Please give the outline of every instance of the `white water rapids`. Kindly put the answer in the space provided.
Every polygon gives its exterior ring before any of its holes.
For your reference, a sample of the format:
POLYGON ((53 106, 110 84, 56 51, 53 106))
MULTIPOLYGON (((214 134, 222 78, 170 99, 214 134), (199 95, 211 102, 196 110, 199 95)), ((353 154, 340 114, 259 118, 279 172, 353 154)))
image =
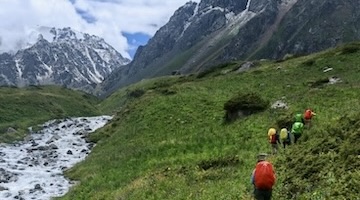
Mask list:
POLYGON ((12 144, 0 144, 0 200, 14 199, 25 200, 48 200, 55 197, 64 195, 74 183, 71 182, 63 176, 63 171, 73 166, 77 163, 85 159, 94 144, 87 143, 85 139, 88 134, 105 125, 113 117, 107 116, 99 116, 97 117, 89 117, 71 118, 60 120, 52 120, 42 125, 42 130, 31 134, 23 141, 12 144))

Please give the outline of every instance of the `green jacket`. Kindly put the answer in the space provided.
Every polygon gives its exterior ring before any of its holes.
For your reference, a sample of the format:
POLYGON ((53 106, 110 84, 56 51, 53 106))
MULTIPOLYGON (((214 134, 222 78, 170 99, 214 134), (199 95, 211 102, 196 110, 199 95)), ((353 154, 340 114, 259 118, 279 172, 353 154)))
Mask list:
POLYGON ((297 114, 296 114, 294 118, 295 122, 303 122, 303 115, 299 113, 297 114))
POLYGON ((304 126, 305 125, 301 122, 295 122, 292 126, 291 133, 294 134, 299 135, 297 134, 302 134, 304 126))

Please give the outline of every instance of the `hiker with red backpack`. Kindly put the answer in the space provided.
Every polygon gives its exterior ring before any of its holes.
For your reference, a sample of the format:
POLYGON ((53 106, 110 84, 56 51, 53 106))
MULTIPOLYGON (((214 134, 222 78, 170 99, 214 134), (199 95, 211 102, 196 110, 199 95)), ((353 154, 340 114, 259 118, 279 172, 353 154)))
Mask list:
POLYGON ((276 177, 273 166, 270 162, 266 161, 267 154, 259 154, 257 158, 258 158, 258 160, 255 168, 253 171, 251 178, 251 182, 254 186, 254 196, 256 200, 271 200, 272 194, 272 189, 275 183, 276 179, 276 177))
POLYGON ((311 120, 313 116, 316 116, 316 113, 314 112, 309 108, 310 109, 306 109, 304 113, 304 123, 309 129, 311 126, 311 120))
POLYGON ((275 128, 270 128, 268 131, 269 142, 271 145, 272 150, 272 154, 275 155, 277 153, 278 149, 278 144, 280 144, 279 134, 277 132, 275 128))

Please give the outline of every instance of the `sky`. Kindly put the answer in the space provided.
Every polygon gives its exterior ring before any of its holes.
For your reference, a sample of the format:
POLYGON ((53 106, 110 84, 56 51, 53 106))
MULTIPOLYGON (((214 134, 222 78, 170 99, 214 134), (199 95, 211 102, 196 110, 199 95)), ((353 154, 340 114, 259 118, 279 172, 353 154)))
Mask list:
MULTIPOLYGON (((75 30, 104 38, 106 42, 112 46, 125 57, 131 59, 139 45, 144 45, 155 33, 161 26, 165 25, 176 10, 190 0, 6 0, 0 0, 0 53, 18 50, 23 42, 27 39, 29 34, 39 26, 55 27, 58 28, 70 27, 75 30)), ((200 2, 200 0, 191 0, 194 2, 200 2)))

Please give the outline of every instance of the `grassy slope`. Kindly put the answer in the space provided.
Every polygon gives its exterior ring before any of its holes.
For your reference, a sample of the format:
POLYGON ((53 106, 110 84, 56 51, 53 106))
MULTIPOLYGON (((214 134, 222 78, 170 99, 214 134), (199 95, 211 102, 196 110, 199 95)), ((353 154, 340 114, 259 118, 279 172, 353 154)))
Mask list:
MULTIPOLYGON (((116 118, 103 129, 95 134, 92 139, 98 142, 88 159, 66 173, 73 179, 80 180, 81 184, 73 188, 63 199, 205 199, 249 199, 250 191, 249 176, 255 163, 255 155, 259 152, 269 152, 270 148, 267 142, 266 134, 269 127, 273 126, 282 116, 291 116, 296 112, 301 112, 308 107, 313 108, 318 114, 314 120, 314 127, 306 131, 299 144, 281 151, 280 155, 270 158, 275 164, 279 178, 274 194, 275 199, 333 199, 328 196, 350 199, 359 193, 360 183, 359 169, 355 167, 358 162, 359 148, 350 145, 352 141, 359 138, 358 126, 346 128, 352 122, 360 119, 357 115, 360 105, 359 75, 360 67, 360 52, 348 53, 359 49, 358 44, 344 50, 340 49, 298 58, 279 63, 264 62, 256 68, 241 74, 230 73, 222 76, 219 71, 209 74, 204 78, 198 79, 194 76, 184 77, 171 77, 154 80, 148 80, 121 90, 114 94, 100 105, 103 109, 117 113, 116 118), (268 109, 264 112, 252 115, 229 124, 223 124, 224 103, 238 93, 255 92, 271 102, 284 98, 290 108, 286 111, 268 109), (310 84, 331 76, 336 76, 342 79, 341 83, 312 88, 310 84), (330 183, 334 182, 339 186, 350 177, 354 177, 348 185, 351 190, 341 191, 335 194, 330 183), (130 97, 133 91, 145 91, 141 97, 130 97), (340 119, 345 115, 354 121, 344 122, 340 119), (334 70, 324 73, 323 69, 331 66, 334 70), (313 169, 311 163, 318 163, 313 169), (336 138, 341 132, 342 138, 336 138), (326 162, 330 157, 332 162, 326 162)), ((344 183, 339 190, 344 190, 344 183)))
POLYGON ((18 88, 0 87, 0 142, 9 142, 21 138, 25 135, 27 127, 42 123, 50 119, 77 116, 86 116, 99 114, 99 112, 95 105, 100 101, 93 97, 81 92, 76 92, 68 89, 52 86, 48 86, 44 87, 31 87, 19 89, 18 88), (6 133, 7 127, 13 127, 19 131, 16 133, 6 133))

